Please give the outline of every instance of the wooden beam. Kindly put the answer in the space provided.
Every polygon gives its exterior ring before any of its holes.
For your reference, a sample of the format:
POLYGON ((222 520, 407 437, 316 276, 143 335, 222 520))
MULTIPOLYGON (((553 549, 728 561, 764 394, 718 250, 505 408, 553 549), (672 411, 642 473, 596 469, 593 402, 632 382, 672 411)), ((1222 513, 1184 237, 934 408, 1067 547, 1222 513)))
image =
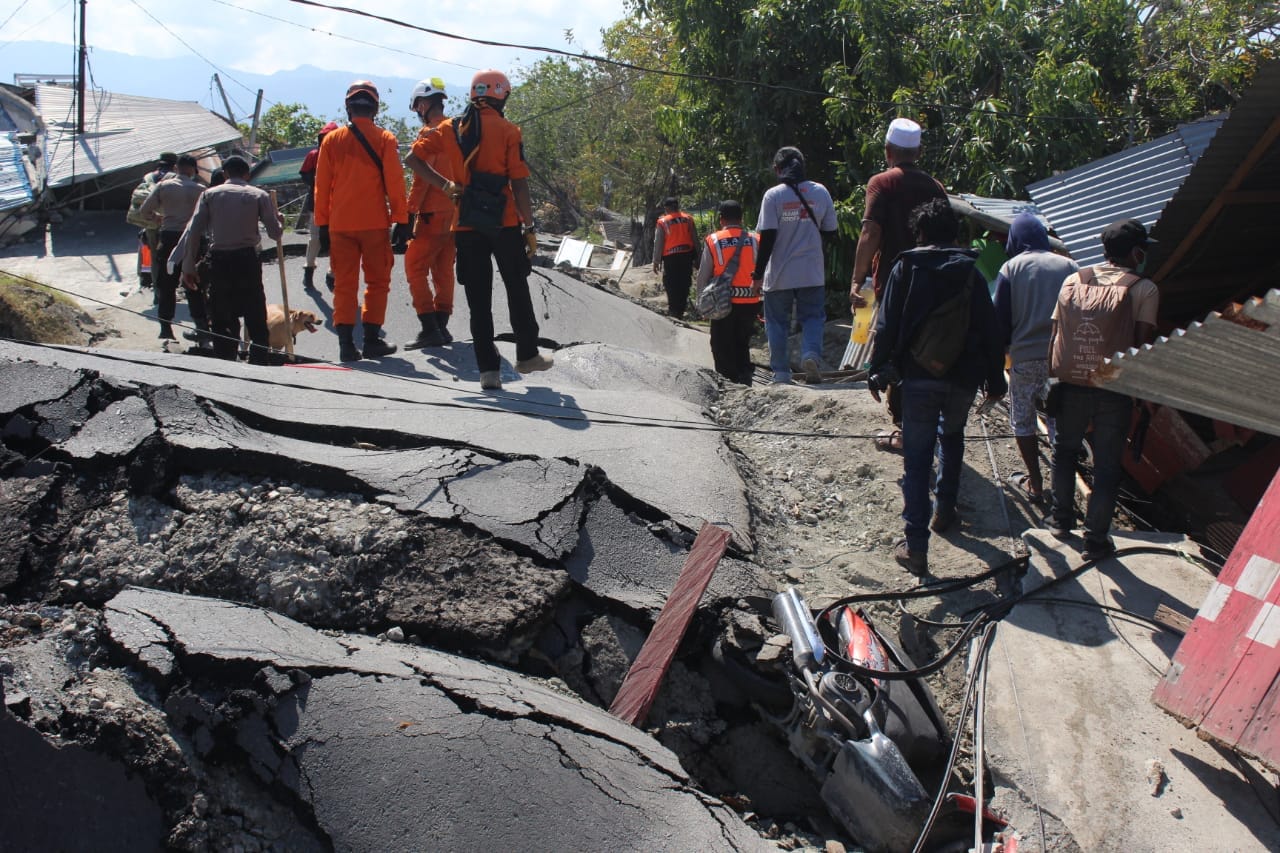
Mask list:
POLYGON ((1241 205, 1280 203, 1280 191, 1270 191, 1259 190, 1255 191, 1237 191, 1227 194, 1224 200, 1225 204, 1230 206, 1241 205))
POLYGON ((1257 141, 1219 193, 1207 207, 1196 222, 1183 238, 1169 257, 1152 277, 1154 281, 1159 282, 1169 275, 1173 269, 1185 256, 1218 216, 1226 205, 1229 197, 1238 190, 1245 179, 1280 136, 1280 117, 1277 117, 1257 141))
POLYGON ((640 725, 647 716, 677 649, 686 631, 699 602, 730 540, 729 531, 704 522, 684 564, 674 587, 653 628, 628 672, 609 709, 610 713, 634 726, 640 725))

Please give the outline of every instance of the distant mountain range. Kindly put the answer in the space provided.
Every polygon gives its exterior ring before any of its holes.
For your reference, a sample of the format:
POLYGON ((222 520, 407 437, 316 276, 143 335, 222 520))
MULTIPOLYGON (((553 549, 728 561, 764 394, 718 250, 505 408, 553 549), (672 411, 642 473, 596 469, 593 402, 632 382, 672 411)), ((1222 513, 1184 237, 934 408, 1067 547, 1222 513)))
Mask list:
MULTIPOLYGON (((353 79, 373 79, 394 117, 416 120, 408 108, 408 97, 417 80, 409 78, 383 77, 366 73, 328 70, 307 65, 266 76, 235 71, 220 75, 237 121, 248 123, 252 116, 257 88, 264 91, 263 112, 273 103, 301 103, 315 116, 328 119, 342 116, 342 96, 353 79)), ((113 93, 198 102, 222 115, 226 110, 213 82, 214 69, 195 56, 157 60, 98 48, 90 48, 90 83, 113 93)), ((0 82, 13 83, 13 74, 75 74, 74 47, 50 42, 14 42, 0 50, 0 82)), ((446 80, 446 89, 461 93, 466 90, 467 80, 446 80)))

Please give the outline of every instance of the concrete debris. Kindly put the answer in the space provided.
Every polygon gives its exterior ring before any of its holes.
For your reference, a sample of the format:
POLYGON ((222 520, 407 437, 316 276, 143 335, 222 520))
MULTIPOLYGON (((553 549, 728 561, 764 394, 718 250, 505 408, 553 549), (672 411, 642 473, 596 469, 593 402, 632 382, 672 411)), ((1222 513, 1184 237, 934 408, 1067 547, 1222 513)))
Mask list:
POLYGON ((1160 797, 1164 792, 1169 782, 1163 763, 1157 759, 1149 759, 1146 765, 1146 775, 1151 797, 1160 797))

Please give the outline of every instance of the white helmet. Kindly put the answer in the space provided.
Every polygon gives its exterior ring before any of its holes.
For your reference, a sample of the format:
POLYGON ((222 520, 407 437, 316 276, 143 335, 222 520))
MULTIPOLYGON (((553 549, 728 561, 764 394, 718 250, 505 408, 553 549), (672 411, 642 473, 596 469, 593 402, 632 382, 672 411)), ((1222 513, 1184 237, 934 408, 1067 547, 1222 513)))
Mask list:
POLYGON ((417 82, 412 92, 410 102, 410 109, 413 110, 419 98, 430 97, 434 95, 445 96, 445 85, 443 80, 439 76, 417 82))

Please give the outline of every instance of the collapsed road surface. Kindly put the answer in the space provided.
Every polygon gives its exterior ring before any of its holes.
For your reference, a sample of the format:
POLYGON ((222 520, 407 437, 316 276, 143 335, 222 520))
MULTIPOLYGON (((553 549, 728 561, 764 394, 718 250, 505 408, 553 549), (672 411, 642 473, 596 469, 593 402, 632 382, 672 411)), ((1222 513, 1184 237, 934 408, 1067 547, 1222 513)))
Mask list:
POLYGON ((658 391, 601 392, 580 378, 625 369, 657 389, 686 367, 585 347, 590 369, 572 370, 573 352, 561 353, 566 383, 499 396, 348 371, 264 370, 160 355, 142 358, 0 344, 0 511, 8 517, 0 542, 0 673, 4 694, 0 748, 11 811, 5 835, 24 849, 450 849, 482 842, 541 849, 754 849, 766 844, 757 832, 822 812, 815 786, 706 652, 718 637, 754 658, 770 634, 756 606, 773 588, 752 563, 748 505, 730 452, 701 410, 712 380, 685 383, 683 400, 658 391), (646 725, 659 740, 603 714, 672 585, 701 517, 726 527, 734 538, 646 725))
POLYGON ((58 707, 26 698, 22 712, 37 730, 85 726, 71 737, 89 739, 99 751, 115 746, 131 773, 93 753, 63 755, 13 719, 3 720, 9 777, 21 766, 23 782, 6 790, 8 841, 18 849, 157 849, 166 846, 219 849, 461 849, 483 843, 509 849, 764 849, 766 844, 723 803, 694 789, 675 756, 649 737, 587 704, 505 670, 435 651, 344 634, 327 635, 264 610, 202 598, 131 588, 108 600, 96 624, 88 611, 47 608, 43 615, 65 627, 9 649, 13 671, 37 672, 72 683, 58 707), (81 677, 70 649, 96 654, 82 637, 92 630, 133 668, 128 671, 98 667, 81 677), (92 767, 94 785, 84 785, 82 765, 92 767))

